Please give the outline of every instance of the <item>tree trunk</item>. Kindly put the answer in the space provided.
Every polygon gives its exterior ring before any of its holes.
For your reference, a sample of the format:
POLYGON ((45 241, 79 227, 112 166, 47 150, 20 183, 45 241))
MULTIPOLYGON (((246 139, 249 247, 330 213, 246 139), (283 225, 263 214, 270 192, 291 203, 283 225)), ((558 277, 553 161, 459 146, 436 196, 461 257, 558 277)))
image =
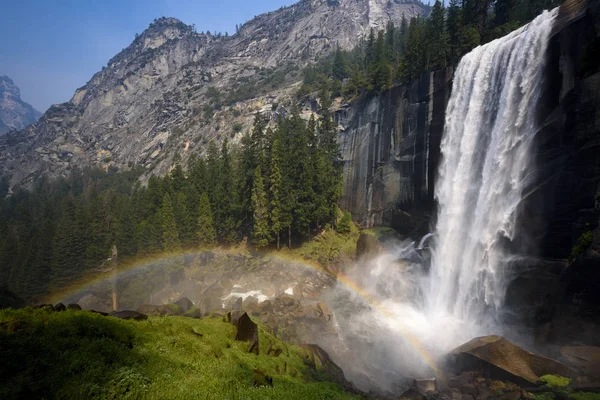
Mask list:
POLYGON ((292 249, 291 248, 291 225, 288 225, 288 248, 292 249))

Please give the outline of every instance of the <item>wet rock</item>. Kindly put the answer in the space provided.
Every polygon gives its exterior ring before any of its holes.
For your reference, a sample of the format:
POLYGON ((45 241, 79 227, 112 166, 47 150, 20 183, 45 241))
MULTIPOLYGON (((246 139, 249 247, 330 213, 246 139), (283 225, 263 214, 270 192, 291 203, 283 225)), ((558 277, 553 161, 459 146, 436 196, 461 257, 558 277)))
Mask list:
POLYGON ((244 312, 239 318, 237 324, 237 330, 235 338, 236 341, 251 341, 249 352, 259 355, 259 346, 258 325, 252 321, 250 317, 244 312))
POLYGON ((110 314, 105 312, 93 310, 88 310, 89 312, 102 315, 103 316, 107 316, 110 314))
POLYGON ((359 237, 356 247, 356 257, 357 259, 364 256, 367 257, 371 257, 379 253, 382 249, 380 244, 374 235, 366 234, 362 233, 359 237))
POLYGON ((67 310, 66 306, 62 303, 59 303, 54 306, 54 310, 58 312, 66 311, 67 310))
POLYGON ((242 309, 242 303, 243 301, 242 297, 238 297, 234 303, 233 302, 232 309, 234 311, 241 311, 242 309))
POLYGON ((259 315, 261 311, 261 307, 258 301, 258 299, 252 296, 248 296, 243 302, 243 309, 251 315, 259 315))
POLYGON ((548 374, 560 375, 569 377, 574 372, 565 365, 555 360, 537 355, 526 351, 500 336, 487 336, 476 338, 457 348, 451 352, 448 358, 450 368, 454 369, 455 374, 464 371, 480 371, 485 377, 503 381, 510 381, 520 385, 528 385, 535 384, 541 376, 548 374))
POLYGON ((259 304, 259 309, 261 313, 264 312, 269 312, 273 311, 273 304, 270 300, 266 300, 260 303, 259 304))
POLYGON ((244 312, 239 310, 235 310, 228 312, 225 318, 226 318, 226 322, 228 322, 235 326, 237 326, 238 322, 240 318, 244 312))
POLYGON ((194 306, 193 302, 189 299, 187 297, 183 297, 177 301, 173 304, 178 305, 182 313, 185 313, 194 306))
POLYGON ((600 347, 590 346, 563 346, 560 351, 563 358, 566 362, 580 373, 587 376, 598 378, 600 378, 600 347))
POLYGON ((102 299, 92 294, 88 294, 79 299, 78 304, 85 310, 93 310, 107 313, 113 310, 112 309, 108 299, 102 299))
MULTIPOLYGON (((399 398, 401 400, 426 400, 426 397, 416 389, 412 387, 403 392, 399 398)), ((459 399, 464 400, 464 398, 459 399)))
POLYGON ((110 316, 121 319, 128 320, 133 320, 140 321, 147 320, 148 316, 139 312, 130 310, 125 310, 127 311, 116 311, 109 314, 110 316))
POLYGON ((183 315, 190 318, 202 319, 203 314, 201 310, 201 309, 195 306, 193 306, 183 315))
POLYGON ((414 387, 421 393, 434 393, 438 391, 437 384, 437 382, 435 378, 428 378, 426 379, 415 379, 413 382, 413 387, 414 387))
POLYGON ((80 311, 82 310, 81 306, 78 304, 74 304, 72 303, 67 305, 67 310, 80 311))
POLYGON ((353 386, 345 379, 342 369, 332 361, 326 351, 316 344, 303 344, 299 346, 306 351, 308 358, 308 365, 315 370, 323 370, 329 374, 334 380, 337 383, 344 387, 349 388, 353 386))

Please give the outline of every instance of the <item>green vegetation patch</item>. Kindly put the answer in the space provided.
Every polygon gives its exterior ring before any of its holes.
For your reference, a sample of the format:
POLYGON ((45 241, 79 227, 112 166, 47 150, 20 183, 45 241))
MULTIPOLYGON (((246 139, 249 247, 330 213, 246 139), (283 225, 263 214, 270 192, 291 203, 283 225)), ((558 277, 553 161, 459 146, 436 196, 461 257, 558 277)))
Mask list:
POLYGON ((374 226, 374 227, 362 231, 361 233, 368 234, 374 236, 378 239, 388 236, 395 236, 399 234, 393 229, 394 228, 383 226, 374 226))
POLYGON ((336 399, 355 398, 335 384, 327 381, 329 377, 322 371, 315 371, 307 365, 305 352, 298 347, 287 345, 261 329, 259 334, 261 351, 259 356, 248 353, 249 343, 234 341, 235 328, 219 319, 198 320, 181 317, 151 317, 146 321, 126 321, 82 311, 50 312, 45 310, 28 308, 20 310, 0 310, 0 350, 3 360, 0 364, 0 399, 23 398, 78 398, 211 399, 239 398, 250 399, 294 399, 319 398, 336 399), (260 386, 255 377, 264 374, 273 378, 273 386, 260 386), (277 357, 266 355, 268 348, 282 349, 281 354, 277 357))
POLYGON ((541 377, 540 376, 540 381, 544 382, 548 387, 555 388, 560 388, 568 386, 571 382, 572 381, 568 378, 556 375, 552 375, 548 374, 550 375, 545 375, 541 377))
POLYGON ((573 247, 571 257, 573 259, 583 254, 586 249, 592 244, 593 240, 593 231, 587 231, 580 236, 573 247))
POLYGON ((297 249, 282 249, 283 253, 289 253, 293 256, 299 256, 304 259, 314 261, 324 266, 345 260, 353 259, 356 253, 356 245, 359 235, 359 231, 353 223, 349 226, 350 232, 346 234, 342 234, 329 229, 318 235, 311 240, 304 243, 297 249))

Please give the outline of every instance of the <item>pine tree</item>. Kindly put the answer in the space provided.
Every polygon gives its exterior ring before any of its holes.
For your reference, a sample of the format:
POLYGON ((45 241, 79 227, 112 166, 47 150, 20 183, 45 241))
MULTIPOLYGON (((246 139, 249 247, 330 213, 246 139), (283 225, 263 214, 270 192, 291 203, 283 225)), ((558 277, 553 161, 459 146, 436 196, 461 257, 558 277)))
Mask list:
POLYGON ((162 239, 162 249, 166 252, 171 252, 181 250, 181 245, 179 235, 176 223, 171 199, 169 195, 165 194, 162 201, 160 212, 161 233, 162 239))
POLYGON ((268 246, 269 240, 269 220, 266 195, 264 188, 264 184, 260 170, 258 166, 255 171, 253 183, 252 196, 253 222, 252 241, 257 248, 260 248, 268 246))
POLYGON ((462 29, 462 12, 459 4, 459 0, 450 0, 447 12, 446 24, 446 28, 448 35, 448 43, 449 57, 451 62, 455 63, 458 61, 460 54, 460 45, 459 43, 460 33, 462 29))
POLYGON ((352 217, 350 212, 345 212, 340 220, 340 221, 337 227, 337 230, 339 233, 346 234, 350 233, 352 229, 352 223, 353 225, 352 217))
POLYGON ((282 188, 283 188, 281 165, 283 150, 279 139, 275 138, 272 146, 272 150, 270 166, 271 173, 270 180, 270 207, 271 229, 276 238, 277 250, 280 250, 280 236, 284 223, 284 209, 282 188))
POLYGON ((216 234, 214 224, 213 215, 207 193, 203 193, 200 197, 198 208, 198 217, 196 231, 196 237, 200 245, 210 245, 216 243, 216 234))
POLYGON ((446 53, 448 49, 448 36, 445 30, 445 10, 440 0, 436 0, 429 17, 427 21, 427 35, 426 35, 428 43, 428 61, 425 68, 428 70, 431 69, 440 69, 445 67, 447 63, 447 57, 446 53))
POLYGON ((345 56, 339 45, 338 45, 334 56, 334 60, 332 68, 332 75, 334 79, 341 81, 347 77, 347 69, 345 56))

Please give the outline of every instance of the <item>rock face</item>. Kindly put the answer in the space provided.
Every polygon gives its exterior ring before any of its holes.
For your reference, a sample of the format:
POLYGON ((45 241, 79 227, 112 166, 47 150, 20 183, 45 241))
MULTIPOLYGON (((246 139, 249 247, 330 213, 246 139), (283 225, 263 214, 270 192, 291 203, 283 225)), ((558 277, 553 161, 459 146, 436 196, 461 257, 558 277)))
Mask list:
POLYGON ((428 12, 428 7, 410 1, 302 0, 295 4, 257 17, 243 25, 235 35, 227 37, 201 33, 173 18, 163 18, 156 20, 124 50, 118 54, 84 86, 77 90, 69 102, 51 107, 36 125, 0 140, 0 176, 10 171, 12 184, 30 182, 42 173, 55 177, 65 173, 70 166, 86 166, 126 168, 130 165, 143 165, 149 173, 165 174, 172 165, 173 157, 181 157, 184 163, 191 153, 205 153, 208 141, 229 136, 235 140, 242 134, 234 130, 234 124, 250 127, 254 112, 263 109, 268 112, 273 102, 290 101, 301 75, 298 69, 334 50, 338 45, 346 50, 352 48, 373 28, 380 29, 390 20, 399 24, 403 14, 408 17, 428 12), (279 75, 275 80, 275 67, 279 75))
POLYGON ((518 314, 521 320, 532 325, 539 325, 552 319, 560 307, 568 306, 570 315, 577 312, 586 304, 591 305, 596 316, 600 305, 600 297, 596 288, 599 276, 597 266, 600 259, 597 255, 600 250, 600 231, 598 227, 600 215, 600 61, 597 56, 600 43, 600 27, 596 24, 600 15, 600 2, 569 1, 562 6, 548 48, 544 94, 538 111, 541 129, 536 135, 534 145, 536 167, 530 193, 519 214, 520 228, 512 244, 515 252, 532 255, 543 260, 514 266, 518 277, 508 289, 508 306, 518 314), (577 254, 577 246, 584 234, 593 236, 587 254, 577 254), (524 297, 529 297, 530 311, 522 313, 518 303, 524 297))
POLYGON ((30 105, 21 100, 20 95, 20 90, 8 76, 0 76, 0 135, 4 134, 12 130, 20 130, 32 124, 41 116, 40 112, 36 110, 30 105))
POLYGON ((480 371, 488 378, 500 380, 508 380, 520 385, 535 384, 541 376, 548 374, 558 375, 568 377, 574 373, 567 366, 555 360, 537 355, 526 351, 500 336, 487 336, 474 339, 452 351, 449 356, 451 369, 457 374, 466 371, 480 371))
POLYGON ((258 355, 259 353, 259 344, 258 325, 254 322, 250 318, 247 313, 243 313, 239 318, 236 325, 237 329, 235 340, 240 341, 250 341, 250 345, 249 352, 258 355))
POLYGON ((405 224, 406 213, 420 215, 431 213, 433 206, 434 184, 440 152, 439 147, 443 131, 445 111, 451 88, 452 68, 426 74, 407 86, 396 87, 376 97, 366 98, 336 112, 336 119, 343 129, 340 135, 340 142, 344 166, 344 188, 340 208, 349 210, 364 226, 382 225, 395 226, 405 224))

